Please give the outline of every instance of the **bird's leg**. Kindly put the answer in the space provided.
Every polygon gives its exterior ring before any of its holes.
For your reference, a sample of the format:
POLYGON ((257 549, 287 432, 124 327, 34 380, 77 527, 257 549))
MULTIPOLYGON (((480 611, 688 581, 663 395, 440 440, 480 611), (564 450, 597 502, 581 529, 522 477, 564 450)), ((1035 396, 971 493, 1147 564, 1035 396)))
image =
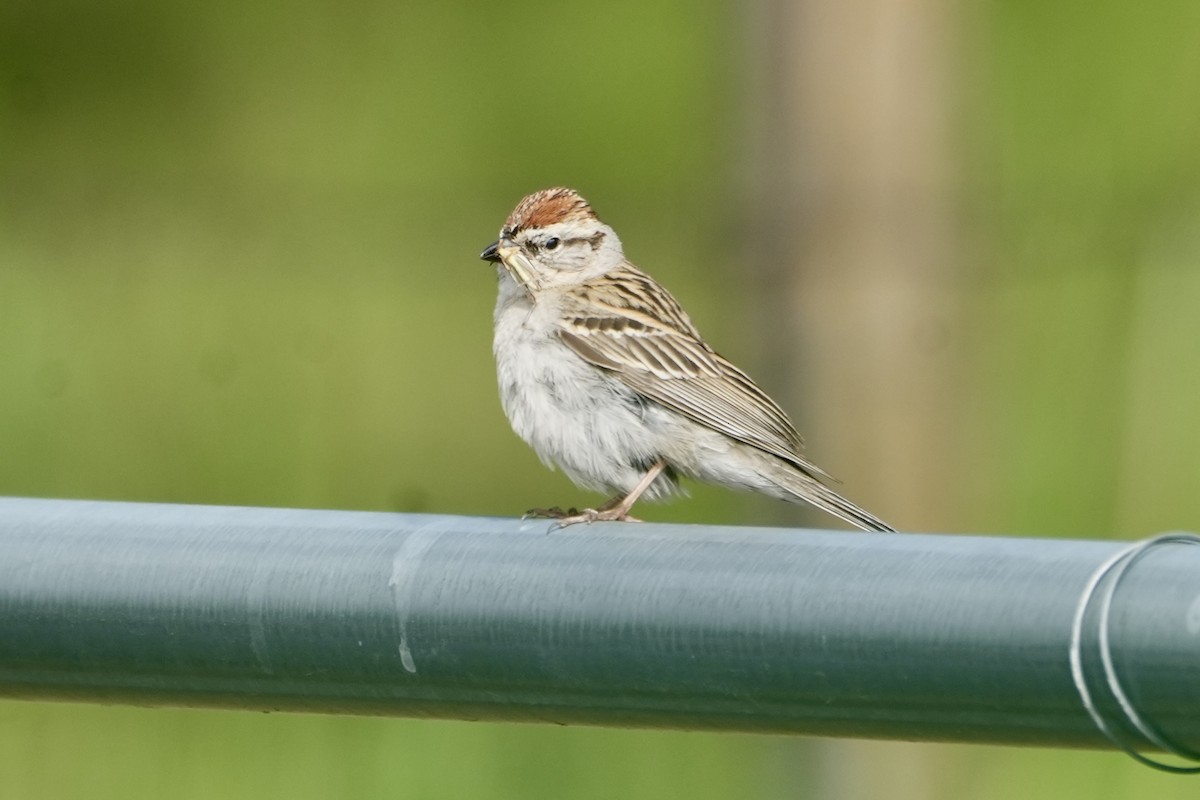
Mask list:
POLYGON ((559 517, 555 527, 560 528, 583 522, 608 521, 639 522, 639 520, 630 516, 628 512, 666 467, 665 459, 660 458, 652 465, 633 488, 623 496, 619 495, 612 498, 597 509, 585 509, 580 513, 559 517))

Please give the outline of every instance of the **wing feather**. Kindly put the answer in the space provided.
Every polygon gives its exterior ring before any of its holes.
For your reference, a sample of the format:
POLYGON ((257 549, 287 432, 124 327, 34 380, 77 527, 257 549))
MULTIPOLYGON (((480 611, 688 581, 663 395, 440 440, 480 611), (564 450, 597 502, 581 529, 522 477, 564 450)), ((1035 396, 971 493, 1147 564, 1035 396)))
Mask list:
POLYGON ((698 423, 792 463, 811 474, 825 474, 800 455, 803 441, 783 410, 741 370, 709 348, 675 299, 643 273, 627 265, 606 275, 604 280, 575 287, 564 299, 564 313, 559 332, 560 339, 583 359, 608 371, 634 391, 698 423))

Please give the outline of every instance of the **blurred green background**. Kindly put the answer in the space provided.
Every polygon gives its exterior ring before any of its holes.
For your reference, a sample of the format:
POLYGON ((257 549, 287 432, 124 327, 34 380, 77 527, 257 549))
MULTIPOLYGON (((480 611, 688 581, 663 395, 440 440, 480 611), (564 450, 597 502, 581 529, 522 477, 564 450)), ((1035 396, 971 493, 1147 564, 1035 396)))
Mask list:
MULTIPOLYGON (((596 502, 544 467, 509 431, 495 395, 490 346, 494 275, 477 257, 521 194, 556 183, 578 187, 622 236, 628 253, 671 287, 712 341, 794 409, 817 460, 845 479, 850 496, 905 529, 1134 538, 1167 529, 1200 529, 1200 47, 1200 3, 1170 0, 1143 7, 1115 2, 837 3, 616 2, 602 7, 557 3, 174 3, 5 0, 0 18, 0 494, 511 515, 533 505, 596 502), (802 268, 852 277, 848 286, 771 291, 802 268), (816 296, 818 332, 799 336, 769 309, 801 309, 816 296), (862 270, 838 270, 838 242, 878 244, 862 270), (871 176, 899 165, 902 179, 873 195, 871 176), (912 345, 913 357, 888 357, 878 342, 912 345), (838 157, 868 174, 835 181, 838 157), (906 75, 922 91, 887 91, 906 75), (936 254, 907 269, 903 253, 936 254)), ((0 702, 0 798, 663 797, 1182 798, 1196 788, 1111 754, 953 746, 0 702)), ((699 487, 691 500, 644 510, 651 519, 723 523, 792 519, 774 506, 699 487)))

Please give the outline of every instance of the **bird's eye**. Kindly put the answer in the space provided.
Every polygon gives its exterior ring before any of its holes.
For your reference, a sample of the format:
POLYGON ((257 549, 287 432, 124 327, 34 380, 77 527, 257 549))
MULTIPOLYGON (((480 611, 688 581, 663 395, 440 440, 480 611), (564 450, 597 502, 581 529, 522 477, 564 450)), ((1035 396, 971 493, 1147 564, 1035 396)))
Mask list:
POLYGON ((554 237, 550 237, 544 244, 544 248, 549 251, 556 250, 561 243, 560 238, 554 237))

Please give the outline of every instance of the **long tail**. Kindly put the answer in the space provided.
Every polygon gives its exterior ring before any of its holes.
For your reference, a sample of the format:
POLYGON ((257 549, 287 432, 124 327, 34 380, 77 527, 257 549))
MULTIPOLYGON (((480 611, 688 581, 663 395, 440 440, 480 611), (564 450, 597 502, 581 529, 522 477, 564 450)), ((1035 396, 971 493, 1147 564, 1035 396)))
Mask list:
POLYGON ((785 469, 777 470, 770 478, 788 495, 786 499, 796 502, 805 502, 842 520, 863 530, 883 532, 896 532, 894 528, 869 512, 848 500, 813 476, 788 463, 785 469))
POLYGON ((810 490, 799 495, 800 499, 863 530, 883 532, 896 532, 894 528, 869 512, 853 503, 825 485, 814 481, 810 490))

